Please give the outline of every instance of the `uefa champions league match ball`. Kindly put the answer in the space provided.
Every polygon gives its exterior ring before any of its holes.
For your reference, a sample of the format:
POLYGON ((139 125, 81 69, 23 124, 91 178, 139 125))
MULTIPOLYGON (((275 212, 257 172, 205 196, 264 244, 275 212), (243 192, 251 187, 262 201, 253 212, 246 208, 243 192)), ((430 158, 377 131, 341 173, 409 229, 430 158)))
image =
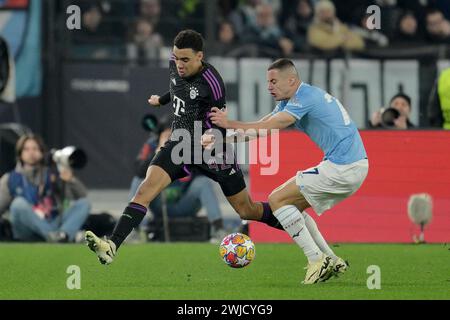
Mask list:
POLYGON ((241 268, 246 266, 254 260, 255 256, 255 246, 252 240, 247 235, 240 233, 233 233, 226 236, 222 241, 220 245, 219 250, 220 256, 225 263, 229 266, 235 268, 241 268))

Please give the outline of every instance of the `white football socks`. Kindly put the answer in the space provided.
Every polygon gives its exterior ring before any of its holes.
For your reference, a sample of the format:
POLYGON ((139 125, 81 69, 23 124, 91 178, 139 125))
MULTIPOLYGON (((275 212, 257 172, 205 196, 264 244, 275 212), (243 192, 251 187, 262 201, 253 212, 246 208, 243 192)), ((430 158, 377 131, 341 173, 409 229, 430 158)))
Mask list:
POLYGON ((302 214, 304 218, 305 222, 305 224, 310 234, 321 251, 323 252, 329 256, 335 261, 337 260, 337 256, 335 254, 328 245, 319 230, 316 223, 312 217, 307 213, 303 211, 302 214))
POLYGON ((303 251, 307 258, 310 263, 316 262, 320 260, 322 256, 322 252, 317 245, 311 235, 306 226, 304 217, 297 208, 293 205, 286 205, 272 212, 279 221, 283 227, 297 244, 298 244, 303 251))

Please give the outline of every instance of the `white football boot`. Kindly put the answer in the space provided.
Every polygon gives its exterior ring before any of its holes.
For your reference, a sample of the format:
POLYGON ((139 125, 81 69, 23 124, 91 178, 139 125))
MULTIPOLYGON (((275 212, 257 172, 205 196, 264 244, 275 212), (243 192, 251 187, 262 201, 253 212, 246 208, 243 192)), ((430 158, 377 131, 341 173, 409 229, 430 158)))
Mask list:
POLYGON ((304 268, 307 269, 305 280, 301 282, 304 284, 314 284, 319 282, 323 282, 329 279, 333 274, 333 261, 331 257, 325 254, 323 254, 321 259, 314 263, 308 263, 308 266, 304 268))
POLYGON ((107 265, 113 262, 113 259, 116 253, 116 247, 114 243, 110 240, 104 240, 98 237, 91 231, 86 231, 85 235, 85 239, 88 246, 91 250, 95 252, 100 262, 107 265))
POLYGON ((333 273, 333 275, 337 277, 338 276, 344 273, 348 270, 349 266, 349 265, 348 261, 346 261, 339 257, 338 256, 336 260, 334 260, 333 273))

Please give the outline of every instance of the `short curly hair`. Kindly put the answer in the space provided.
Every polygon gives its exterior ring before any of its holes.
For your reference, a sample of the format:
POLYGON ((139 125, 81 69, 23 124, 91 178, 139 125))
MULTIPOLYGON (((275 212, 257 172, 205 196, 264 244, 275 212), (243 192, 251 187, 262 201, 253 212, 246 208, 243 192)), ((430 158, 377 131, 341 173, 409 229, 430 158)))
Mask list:
POLYGON ((203 39, 200 33, 190 29, 180 31, 174 40, 174 44, 178 49, 182 49, 189 48, 196 52, 203 51, 203 39))

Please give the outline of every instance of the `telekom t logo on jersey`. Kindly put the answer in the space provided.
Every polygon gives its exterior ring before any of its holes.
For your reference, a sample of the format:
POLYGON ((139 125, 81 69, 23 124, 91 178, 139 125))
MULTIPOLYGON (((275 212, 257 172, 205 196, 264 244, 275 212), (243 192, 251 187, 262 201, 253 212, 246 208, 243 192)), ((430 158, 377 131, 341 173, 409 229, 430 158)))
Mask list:
POLYGON ((180 113, 185 113, 185 101, 184 101, 176 96, 174 96, 173 103, 173 108, 175 109, 174 114, 179 117, 181 116, 180 113))

